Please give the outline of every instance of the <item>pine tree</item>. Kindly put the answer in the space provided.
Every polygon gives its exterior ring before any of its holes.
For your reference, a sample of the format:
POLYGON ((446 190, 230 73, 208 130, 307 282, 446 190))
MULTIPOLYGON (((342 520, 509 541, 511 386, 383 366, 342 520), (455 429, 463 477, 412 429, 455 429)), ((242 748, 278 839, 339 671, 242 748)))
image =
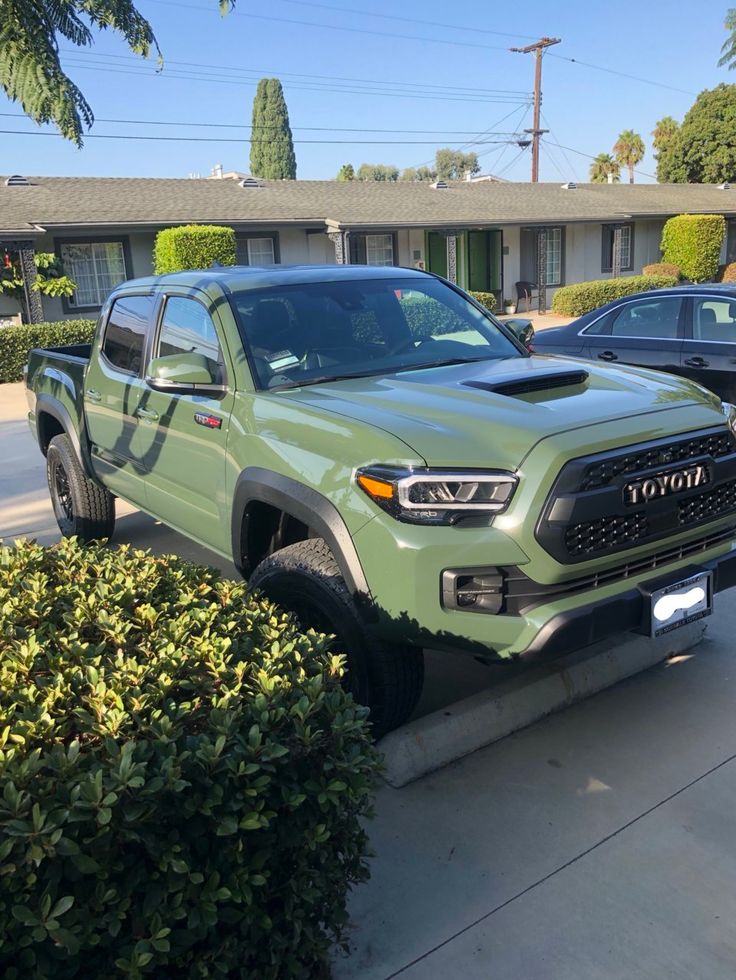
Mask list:
POLYGON ((250 162, 250 171, 253 176, 268 179, 296 179, 296 162, 287 108, 281 82, 275 79, 260 79, 253 104, 250 162))

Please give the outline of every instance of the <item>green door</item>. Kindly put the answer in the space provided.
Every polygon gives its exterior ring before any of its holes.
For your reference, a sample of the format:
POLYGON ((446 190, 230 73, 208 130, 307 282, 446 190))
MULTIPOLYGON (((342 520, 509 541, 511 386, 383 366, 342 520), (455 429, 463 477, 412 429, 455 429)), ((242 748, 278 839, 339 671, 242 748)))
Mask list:
POLYGON ((447 239, 445 236, 435 232, 427 232, 427 239, 428 271, 447 278, 447 239))
POLYGON ((468 251, 469 289, 479 291, 494 292, 499 299, 503 287, 502 278, 502 233, 499 229, 490 231, 473 231, 468 233, 468 251))
MULTIPOLYGON (((149 389, 145 402, 147 416, 142 425, 147 427, 149 444, 146 458, 149 462, 146 477, 147 509, 166 523, 223 554, 230 553, 230 505, 226 497, 226 447, 234 396, 232 387, 220 396, 176 394, 149 389)), ((223 348, 208 308, 192 296, 170 294, 165 297, 158 336, 152 347, 152 357, 172 355, 181 352, 202 354, 207 358, 214 383, 226 385, 232 374, 226 366, 223 348)))

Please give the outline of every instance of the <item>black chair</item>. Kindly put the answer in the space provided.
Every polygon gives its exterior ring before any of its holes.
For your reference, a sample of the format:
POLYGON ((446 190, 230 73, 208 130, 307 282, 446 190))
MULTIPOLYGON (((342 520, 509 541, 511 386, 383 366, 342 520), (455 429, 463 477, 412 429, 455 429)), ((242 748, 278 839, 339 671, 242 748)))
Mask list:
POLYGON ((536 283, 525 281, 520 281, 515 283, 515 287, 517 296, 517 312, 521 312, 520 307, 522 299, 526 300, 526 312, 530 311, 533 294, 538 288, 536 283))

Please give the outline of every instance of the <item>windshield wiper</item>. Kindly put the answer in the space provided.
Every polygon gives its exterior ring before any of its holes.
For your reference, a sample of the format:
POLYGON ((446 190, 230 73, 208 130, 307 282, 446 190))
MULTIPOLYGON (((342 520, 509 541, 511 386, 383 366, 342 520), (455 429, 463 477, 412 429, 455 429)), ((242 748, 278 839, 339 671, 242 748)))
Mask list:
POLYGON ((329 375, 323 375, 302 380, 295 380, 278 386, 274 386, 271 390, 287 389, 314 385, 316 384, 363 378, 376 376, 378 374, 391 372, 383 372, 364 371, 358 372, 329 375))
POLYGON ((472 363, 494 359, 501 359, 497 356, 491 354, 481 357, 473 357, 467 358, 459 357, 424 363, 403 365, 393 369, 390 373, 395 373, 407 371, 415 371, 441 367, 472 363))

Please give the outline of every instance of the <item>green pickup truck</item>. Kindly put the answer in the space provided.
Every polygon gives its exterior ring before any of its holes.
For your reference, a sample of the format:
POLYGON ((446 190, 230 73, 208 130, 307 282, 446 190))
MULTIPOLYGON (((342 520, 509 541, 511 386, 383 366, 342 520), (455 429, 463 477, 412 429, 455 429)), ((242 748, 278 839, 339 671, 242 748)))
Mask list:
POLYGON ((554 656, 632 629, 656 636, 711 612, 715 593, 736 584, 736 410, 694 383, 644 370, 532 355, 516 334, 458 288, 430 274, 398 268, 312 267, 222 268, 126 282, 112 293, 102 311, 93 345, 31 352, 27 372, 30 426, 46 459, 51 497, 61 532, 87 540, 112 536, 118 496, 232 561, 250 582, 310 625, 336 634, 356 699, 370 706, 377 735, 408 718, 422 690, 424 646, 487 659, 554 656))

